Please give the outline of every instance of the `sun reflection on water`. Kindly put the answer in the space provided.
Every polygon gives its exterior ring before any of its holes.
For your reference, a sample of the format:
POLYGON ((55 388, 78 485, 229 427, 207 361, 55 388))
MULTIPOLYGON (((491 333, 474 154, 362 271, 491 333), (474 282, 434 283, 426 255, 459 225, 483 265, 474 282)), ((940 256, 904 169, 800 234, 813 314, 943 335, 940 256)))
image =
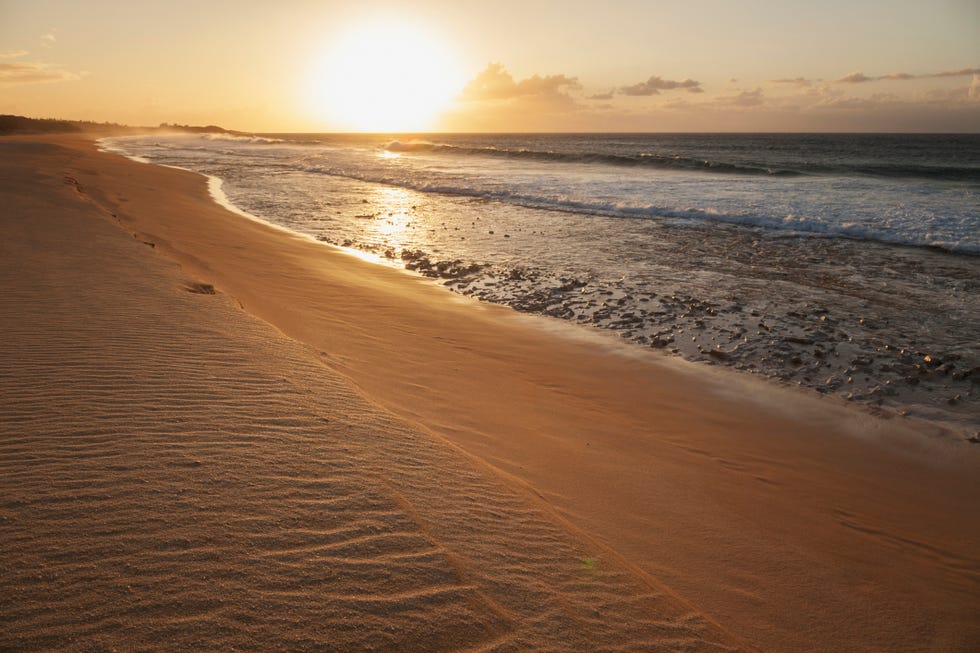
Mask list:
POLYGON ((377 188, 371 202, 378 210, 371 226, 372 235, 379 241, 396 250, 403 248, 409 240, 409 233, 414 218, 415 208, 413 204, 413 194, 404 189, 396 188, 377 188))

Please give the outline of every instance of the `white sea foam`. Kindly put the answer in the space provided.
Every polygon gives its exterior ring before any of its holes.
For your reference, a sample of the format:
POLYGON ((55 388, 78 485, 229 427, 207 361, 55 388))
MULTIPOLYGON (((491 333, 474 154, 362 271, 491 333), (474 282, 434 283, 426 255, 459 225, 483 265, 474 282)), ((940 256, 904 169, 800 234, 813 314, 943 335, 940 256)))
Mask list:
POLYGON ((240 135, 225 133, 206 133, 201 135, 201 139, 209 141, 229 141, 253 144, 272 144, 286 142, 282 139, 250 135, 240 135))
MULTIPOLYGON (((439 195, 472 198, 526 208, 632 219, 715 221, 789 233, 822 235, 938 248, 980 255, 980 184, 949 186, 949 182, 852 176, 769 177, 757 175, 705 174, 721 165, 713 163, 697 170, 607 166, 609 159, 645 159, 650 153, 628 154, 558 153, 528 148, 512 148, 500 156, 479 156, 498 149, 494 144, 468 147, 418 140, 382 143, 342 142, 321 146, 275 138, 221 134, 156 136, 151 139, 114 139, 113 148, 126 149, 121 143, 129 143, 130 154, 190 167, 218 164, 211 157, 232 156, 251 167, 260 164, 297 173, 327 175, 439 195), (377 156, 382 149, 404 155, 396 158, 377 156), (476 154, 447 159, 445 152, 476 154)), ((764 167, 739 160, 728 168, 760 169, 764 167)), ((887 167, 879 162, 876 171, 887 167)))

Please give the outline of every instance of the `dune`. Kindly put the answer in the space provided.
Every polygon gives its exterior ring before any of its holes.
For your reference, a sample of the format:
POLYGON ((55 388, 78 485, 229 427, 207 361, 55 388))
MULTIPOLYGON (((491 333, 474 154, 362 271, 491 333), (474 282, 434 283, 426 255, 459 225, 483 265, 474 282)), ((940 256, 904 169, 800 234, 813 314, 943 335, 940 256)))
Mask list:
POLYGON ((0 647, 12 649, 581 650, 966 651, 980 646, 980 451, 933 425, 866 411, 731 373, 681 364, 597 334, 454 296, 433 283, 230 212, 211 200, 204 177, 104 154, 83 136, 34 136, 0 140, 4 217, 0 222, 0 585, 0 647))

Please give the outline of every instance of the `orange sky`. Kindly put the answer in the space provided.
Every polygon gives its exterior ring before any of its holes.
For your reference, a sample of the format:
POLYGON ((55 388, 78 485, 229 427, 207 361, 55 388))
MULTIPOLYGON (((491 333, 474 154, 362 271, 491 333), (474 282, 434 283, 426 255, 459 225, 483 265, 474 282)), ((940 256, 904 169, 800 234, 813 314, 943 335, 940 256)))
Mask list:
POLYGON ((762 1, 693 0, 683 3, 656 0, 451 2, 440 0, 339 2, 303 0, 216 2, 157 2, 0 0, 0 113, 146 124, 165 122, 211 124, 252 131, 410 130, 415 131, 980 131, 980 3, 973 0, 762 1))

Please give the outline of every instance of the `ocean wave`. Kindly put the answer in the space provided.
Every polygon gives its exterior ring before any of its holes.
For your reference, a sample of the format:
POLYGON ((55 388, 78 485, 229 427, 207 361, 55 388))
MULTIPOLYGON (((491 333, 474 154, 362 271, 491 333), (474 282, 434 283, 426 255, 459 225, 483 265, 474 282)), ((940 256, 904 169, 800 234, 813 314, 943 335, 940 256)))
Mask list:
POLYGON ((645 167, 657 169, 773 177, 828 176, 855 176, 889 178, 916 178, 932 180, 980 183, 980 167, 972 165, 965 166, 934 164, 911 165, 907 163, 893 164, 881 162, 846 162, 834 164, 818 161, 799 161, 793 166, 770 165, 762 162, 728 161, 667 154, 650 153, 566 152, 525 148, 502 148, 494 146, 471 146, 421 141, 392 141, 384 147, 389 151, 399 153, 430 153, 463 156, 478 156, 542 162, 596 164, 629 167, 645 167))
MULTIPOLYGON (((427 141, 411 141, 407 142, 393 141, 384 146, 387 151, 396 153, 407 152, 430 151, 437 147, 437 144, 427 141)), ((453 147, 451 146, 438 146, 441 147, 453 147)))
POLYGON ((810 219, 797 215, 763 215, 755 213, 728 213, 708 208, 626 204, 615 202, 591 201, 522 192, 502 188, 494 189, 464 186, 436 181, 414 180, 384 175, 372 175, 348 169, 313 165, 301 165, 301 169, 308 172, 403 188, 414 191, 508 203, 526 208, 609 217, 662 219, 705 222, 718 222, 758 228, 777 230, 792 234, 829 236, 940 249, 962 254, 980 255, 980 243, 969 229, 962 239, 952 234, 937 237, 926 227, 914 230, 852 222, 839 222, 810 219))
POLYGON ((208 141, 230 141, 254 144, 273 144, 287 142, 282 139, 250 135, 240 135, 224 133, 206 133, 200 135, 200 139, 208 141))
MULTIPOLYGON (((880 164, 853 165, 840 168, 853 173, 867 176, 891 178, 917 178, 941 181, 960 181, 980 183, 980 167, 969 167, 934 165, 922 166, 912 166, 900 164, 880 164)), ((830 173, 834 172, 837 168, 830 168, 825 172, 830 173)))
POLYGON ((463 155, 482 156, 564 163, 599 164, 629 167, 648 167, 662 169, 687 171, 696 170, 719 173, 770 176, 799 176, 805 173, 792 170, 766 167, 760 165, 738 164, 679 156, 648 153, 632 154, 618 154, 591 152, 577 153, 527 149, 502 149, 494 147, 471 147, 434 143, 426 141, 394 141, 386 145, 386 150, 397 153, 428 152, 463 155))

